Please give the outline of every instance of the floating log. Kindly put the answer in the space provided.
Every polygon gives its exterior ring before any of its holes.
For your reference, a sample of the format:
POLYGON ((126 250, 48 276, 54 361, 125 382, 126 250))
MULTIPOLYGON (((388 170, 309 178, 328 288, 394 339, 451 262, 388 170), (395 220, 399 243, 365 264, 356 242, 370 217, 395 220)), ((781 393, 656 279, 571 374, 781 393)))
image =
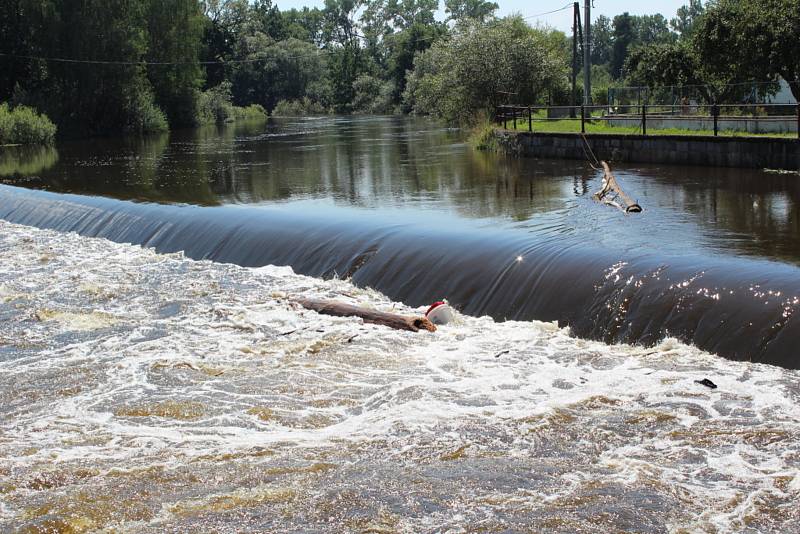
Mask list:
POLYGON ((436 326, 424 316, 413 317, 372 310, 334 301, 301 298, 294 300, 303 307, 323 314, 335 316, 356 316, 362 318, 364 322, 382 325, 401 330, 406 330, 414 332, 424 329, 432 332, 436 331, 436 326))
POLYGON ((622 190, 613 174, 612 174, 609 166, 605 161, 601 161, 604 172, 601 190, 594 193, 593 198, 597 201, 601 201, 609 205, 616 207, 626 213, 637 213, 642 211, 641 206, 635 202, 622 190))

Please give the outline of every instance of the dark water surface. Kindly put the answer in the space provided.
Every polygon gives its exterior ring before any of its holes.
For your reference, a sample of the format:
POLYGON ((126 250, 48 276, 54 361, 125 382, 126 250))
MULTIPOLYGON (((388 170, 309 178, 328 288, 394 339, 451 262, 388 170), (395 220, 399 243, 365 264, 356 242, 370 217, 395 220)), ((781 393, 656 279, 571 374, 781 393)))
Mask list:
POLYGON ((671 336, 730 358, 800 368, 794 345, 800 338, 800 324, 795 313, 800 302, 800 177, 748 170, 612 165, 621 184, 645 208, 643 214, 627 215, 592 201, 591 194, 600 187, 600 175, 583 162, 510 158, 471 150, 462 133, 427 121, 404 118, 320 118, 179 132, 143 140, 95 140, 65 144, 52 149, 4 149, 0 156, 0 177, 9 186, 0 186, 0 216, 9 221, 151 246, 163 252, 185 251, 188 256, 248 266, 289 265, 304 275, 349 278, 416 307, 444 296, 465 313, 499 318, 554 320, 570 325, 575 335, 607 341, 652 344, 671 336))

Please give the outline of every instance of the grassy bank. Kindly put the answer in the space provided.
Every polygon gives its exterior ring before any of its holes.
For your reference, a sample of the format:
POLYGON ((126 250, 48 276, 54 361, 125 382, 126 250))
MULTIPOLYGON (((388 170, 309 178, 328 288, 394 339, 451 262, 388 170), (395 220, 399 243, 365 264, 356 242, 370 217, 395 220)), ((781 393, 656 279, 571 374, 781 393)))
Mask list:
POLYGON ((34 109, 24 106, 18 106, 12 109, 6 102, 0 105, 0 145, 19 144, 35 144, 48 145, 53 143, 57 128, 47 116, 37 113, 34 109))
MULTIPOLYGON (((543 133, 581 133, 581 119, 561 119, 557 120, 533 120, 533 131, 543 133)), ((641 125, 633 127, 609 125, 606 121, 598 120, 596 121, 586 121, 585 126, 586 133, 595 134, 642 134, 641 125)), ((647 135, 714 136, 713 130, 692 130, 676 128, 655 128, 647 127, 647 135)), ((753 133, 741 131, 725 130, 720 130, 717 135, 728 137, 752 137, 797 138, 797 133, 753 133)), ((529 126, 527 118, 516 120, 516 129, 527 131, 529 126)), ((506 130, 514 130, 514 121, 508 121, 506 130)))

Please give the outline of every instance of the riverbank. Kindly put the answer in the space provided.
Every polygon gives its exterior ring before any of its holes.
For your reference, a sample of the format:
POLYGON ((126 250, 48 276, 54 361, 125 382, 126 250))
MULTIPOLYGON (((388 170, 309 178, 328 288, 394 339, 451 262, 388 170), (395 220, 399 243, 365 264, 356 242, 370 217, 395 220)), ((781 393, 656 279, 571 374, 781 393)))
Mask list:
POLYGON ((641 163, 650 163, 740 168, 800 170, 800 140, 774 137, 728 137, 673 135, 646 136, 633 134, 596 134, 525 132, 504 130, 495 128, 486 143, 504 153, 526 157, 585 160, 587 156, 584 138, 598 159, 614 162, 641 163))

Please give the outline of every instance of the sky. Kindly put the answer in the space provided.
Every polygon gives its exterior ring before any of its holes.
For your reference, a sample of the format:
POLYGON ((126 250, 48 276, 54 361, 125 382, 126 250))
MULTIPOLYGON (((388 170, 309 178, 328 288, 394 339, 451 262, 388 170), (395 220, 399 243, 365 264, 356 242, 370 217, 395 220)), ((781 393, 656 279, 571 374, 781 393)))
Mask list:
MULTIPOLYGON (((667 19, 673 18, 680 5, 688 4, 688 0, 593 0, 594 6, 592 10, 592 20, 601 14, 611 18, 626 11, 635 15, 662 13, 667 19)), ((518 12, 525 17, 559 9, 573 3, 566 0, 494 0, 500 7, 498 14, 502 16, 518 12)), ((567 33, 571 32, 572 22, 572 8, 527 20, 531 23, 537 20, 555 27, 567 33)), ((324 6, 324 0, 273 0, 281 10, 306 6, 313 7, 320 7, 324 6)), ((579 0, 582 8, 585 1, 579 0)), ((445 5, 441 0, 440 5, 445 5)), ((583 17, 583 9, 581 15, 583 17)))

